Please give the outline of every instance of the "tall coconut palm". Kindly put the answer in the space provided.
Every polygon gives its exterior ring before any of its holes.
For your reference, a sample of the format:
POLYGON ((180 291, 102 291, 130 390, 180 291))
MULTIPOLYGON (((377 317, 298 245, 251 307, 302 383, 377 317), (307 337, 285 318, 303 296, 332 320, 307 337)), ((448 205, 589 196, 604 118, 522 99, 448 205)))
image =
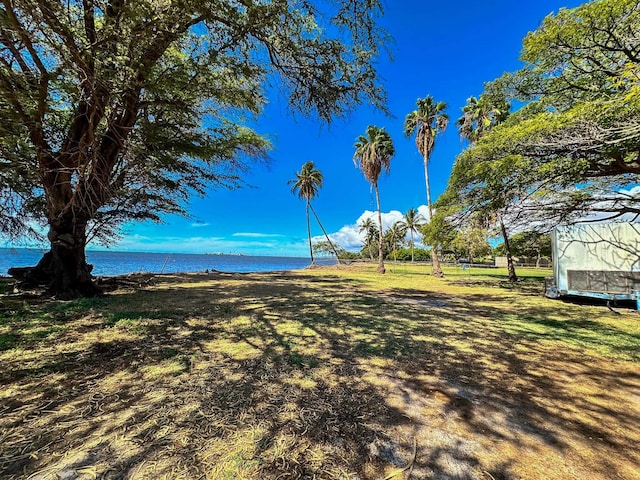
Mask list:
MULTIPOLYGON (((417 109, 409 113, 406 117, 404 123, 404 132, 407 137, 416 136, 416 145, 423 159, 426 188, 427 204, 430 222, 433 217, 428 168, 429 161, 435 145, 436 136, 445 130, 448 124, 449 118, 445 111, 447 104, 444 102, 435 102, 432 96, 417 99, 417 109)), ((431 250, 432 262, 432 275, 442 278, 443 274, 438 258, 436 246, 432 246, 431 250)))
POLYGON ((388 174, 390 171, 390 162, 395 153, 395 151, 392 140, 389 134, 382 128, 371 125, 367 127, 365 135, 359 137, 354 146, 356 150, 353 159, 354 163, 362 172, 365 177, 371 184, 374 189, 376 196, 378 215, 379 232, 378 273, 384 274, 386 270, 384 265, 382 221, 378 183, 379 176, 383 170, 388 174))
POLYGON ((312 161, 308 161, 302 167, 300 172, 296 172, 296 178, 288 181, 288 184, 292 186, 291 189, 292 193, 297 194, 300 199, 304 198, 306 203, 306 215, 308 234, 308 238, 311 261, 311 265, 315 265, 311 240, 311 236, 309 210, 311 209, 328 242, 336 255, 337 261, 339 262, 338 254, 333 244, 329 238, 316 213, 311 204, 311 200, 317 196, 323 183, 323 174, 317 169, 312 161))
POLYGON ((411 261, 414 262, 414 233, 418 234, 418 231, 425 222, 425 218, 413 208, 410 208, 404 216, 402 220, 399 221, 401 226, 410 233, 411 261))
MULTIPOLYGON (((467 104, 462 108, 463 114, 456 122, 461 137, 471 142, 475 142, 497 125, 505 121, 510 113, 510 104, 503 98, 481 94, 479 98, 471 97, 467 99, 467 104)), ((503 219, 503 215, 498 212, 494 212, 504 241, 505 251, 507 259, 508 273, 509 280, 512 282, 517 282, 517 276, 509 243, 508 234, 503 219)))
POLYGON ((377 237, 377 228, 373 220, 369 217, 364 220, 358 225, 359 229, 359 232, 364 232, 365 236, 365 246, 368 248, 370 259, 373 260, 373 253, 371 249, 372 243, 377 237))

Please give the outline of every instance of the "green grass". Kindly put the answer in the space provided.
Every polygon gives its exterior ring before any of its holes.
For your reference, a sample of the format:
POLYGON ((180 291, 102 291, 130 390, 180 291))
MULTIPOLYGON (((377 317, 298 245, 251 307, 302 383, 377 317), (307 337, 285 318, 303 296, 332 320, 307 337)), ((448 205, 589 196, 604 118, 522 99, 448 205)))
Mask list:
POLYGON ((0 295, 2 295, 10 293, 13 289, 13 281, 7 278, 1 278, 0 276, 0 295))
MULTIPOLYGON (((445 278, 442 282, 429 276, 429 266, 404 264, 405 274, 376 275, 371 269, 350 274, 350 278, 365 286, 376 290, 420 297, 424 288, 437 296, 436 307, 439 301, 450 306, 472 329, 489 327, 487 331, 494 330, 506 338, 550 342, 559 346, 623 360, 640 361, 640 324, 634 312, 628 307, 621 308, 622 316, 605 308, 602 302, 587 302, 573 303, 548 299, 543 296, 545 278, 552 274, 551 269, 517 269, 519 281, 515 284, 508 281, 506 269, 471 268, 464 271, 458 267, 444 267, 445 278), (468 306, 459 299, 469 301, 468 306)), ((393 345, 377 346, 361 346, 363 353, 374 347, 380 355, 393 355, 393 345)), ((362 299, 363 303, 376 302, 371 299, 362 299)), ((453 325, 446 321, 447 315, 441 325, 453 325)), ((392 270, 395 266, 387 264, 387 269, 392 270)), ((404 325, 408 327, 409 323, 404 319, 404 325)))
POLYGON ((0 351, 7 350, 8 350, 15 347, 16 343, 17 336, 13 334, 9 334, 3 333, 5 334, 0 334, 0 351))
POLYGON ((640 439, 640 413, 633 402, 640 352, 640 325, 636 311, 620 308, 617 315, 601 304, 574 304, 542 297, 543 280, 550 270, 518 269, 519 283, 507 282, 506 270, 446 267, 444 280, 431 277, 429 266, 387 263, 388 274, 378 275, 370 265, 265 274, 162 276, 144 290, 122 289, 100 298, 58 302, 29 297, 4 296, 0 318, 0 402, 6 405, 0 426, 14 433, 0 445, 0 477, 18 478, 44 471, 91 468, 98 477, 113 470, 144 478, 345 478, 380 479, 408 463, 415 440, 419 447, 415 476, 451 475, 437 458, 437 452, 448 451, 448 462, 467 462, 473 472, 487 472, 495 478, 538 478, 541 472, 553 472, 548 478, 564 478, 577 472, 598 479, 629 476, 637 462, 633 447, 640 439), (453 439, 467 450, 456 452, 447 439, 453 439))

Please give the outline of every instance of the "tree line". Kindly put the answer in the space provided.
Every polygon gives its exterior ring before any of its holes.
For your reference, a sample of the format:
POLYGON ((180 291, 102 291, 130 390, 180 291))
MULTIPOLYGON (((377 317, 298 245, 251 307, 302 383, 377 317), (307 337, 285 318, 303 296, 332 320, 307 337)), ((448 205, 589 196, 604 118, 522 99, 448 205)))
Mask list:
MULTIPOLYGON (((457 230, 447 242, 441 245, 439 255, 446 261, 450 263, 480 263, 491 261, 493 257, 506 257, 505 243, 499 243, 494 247, 488 242, 489 232, 478 227, 463 231, 457 230)), ((534 231, 525 231, 517 233, 510 237, 510 249, 513 256, 520 259, 535 259, 536 263, 545 259, 549 260, 551 256, 551 235, 534 231)), ((397 261, 429 261, 431 257, 430 247, 420 248, 411 248, 404 239, 397 241, 398 237, 391 234, 392 229, 388 229, 385 233, 385 259, 397 261)), ((358 253, 348 252, 338 247, 338 253, 341 258, 355 259, 360 258, 369 258, 367 248, 369 242, 366 238, 363 247, 358 253)), ((314 246, 314 251, 326 254, 334 254, 334 250, 329 250, 324 242, 317 242, 314 246)))

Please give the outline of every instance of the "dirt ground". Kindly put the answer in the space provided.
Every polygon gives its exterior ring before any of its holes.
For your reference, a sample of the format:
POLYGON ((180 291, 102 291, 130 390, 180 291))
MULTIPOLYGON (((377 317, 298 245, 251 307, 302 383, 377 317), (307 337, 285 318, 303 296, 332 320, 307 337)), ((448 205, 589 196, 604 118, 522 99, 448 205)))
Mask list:
POLYGON ((459 278, 436 280, 417 274, 405 274, 396 285, 388 275, 382 284, 366 273, 323 270, 277 274, 224 274, 140 277, 97 299, 53 303, 37 297, 3 295, 0 314, 0 478, 7 479, 311 479, 388 480, 393 478, 494 480, 539 479, 640 479, 640 338, 637 313, 626 308, 613 313, 604 306, 567 304, 540 298, 538 291, 504 289, 499 280, 459 278))

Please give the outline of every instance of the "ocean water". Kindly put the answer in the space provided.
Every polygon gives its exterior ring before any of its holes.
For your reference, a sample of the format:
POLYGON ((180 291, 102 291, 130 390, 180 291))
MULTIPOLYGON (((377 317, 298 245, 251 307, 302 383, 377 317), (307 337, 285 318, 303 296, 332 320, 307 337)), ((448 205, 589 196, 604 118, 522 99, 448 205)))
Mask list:
MULTIPOLYGON (((216 270, 226 272, 253 272, 276 271, 304 269, 310 262, 309 258, 299 257, 254 256, 215 254, 179 254, 103 251, 87 251, 87 262, 94 265, 93 274, 99 276, 113 276, 139 272, 158 273, 201 272, 208 270, 216 270)), ((12 267, 35 266, 44 253, 44 250, 18 248, 14 249, 0 248, 0 276, 7 275, 7 270, 12 267)), ((323 265, 334 265, 336 262, 334 258, 321 257, 316 259, 316 263, 323 265)))

